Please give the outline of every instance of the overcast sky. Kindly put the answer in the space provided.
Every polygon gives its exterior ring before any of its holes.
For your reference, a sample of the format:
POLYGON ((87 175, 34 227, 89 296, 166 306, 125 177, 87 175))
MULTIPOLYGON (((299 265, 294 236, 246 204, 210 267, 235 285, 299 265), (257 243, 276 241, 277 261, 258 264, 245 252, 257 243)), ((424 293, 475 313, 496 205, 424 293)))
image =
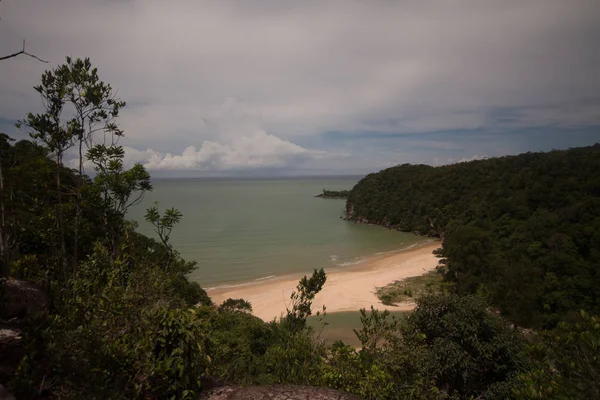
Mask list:
POLYGON ((24 137, 13 125, 28 112, 42 112, 42 103, 31 87, 37 84, 43 71, 63 63, 65 56, 90 57, 105 82, 110 83, 127 105, 120 118, 129 162, 141 162, 157 174, 213 174, 218 172, 268 174, 359 174, 406 162, 436 165, 476 158, 587 145, 600 141, 600 0, 538 0, 409 1, 397 0, 329 1, 70 0, 3 0, 0 4, 0 56, 20 49, 22 39, 27 39, 27 50, 51 62, 46 65, 24 56, 0 62, 0 129, 14 137, 24 137))

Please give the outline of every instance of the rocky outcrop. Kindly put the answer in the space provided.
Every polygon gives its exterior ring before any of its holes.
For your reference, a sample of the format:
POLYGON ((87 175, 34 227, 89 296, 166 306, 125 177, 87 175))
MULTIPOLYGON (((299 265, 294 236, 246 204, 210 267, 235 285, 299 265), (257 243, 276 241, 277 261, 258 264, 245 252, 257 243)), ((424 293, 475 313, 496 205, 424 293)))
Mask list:
POLYGON ((46 309, 48 304, 47 298, 42 290, 34 284, 25 281, 14 279, 8 279, 2 285, 0 289, 0 319, 7 320, 14 318, 20 319, 39 311, 46 309))
MULTIPOLYGON (((21 327, 19 321, 13 320, 8 322, 4 322, 0 321, 0 382, 5 384, 11 380, 21 360, 25 353, 25 349, 23 345, 21 333, 21 327)), ((10 397, 3 397, 1 389, 0 392, 0 400, 6 399, 10 399, 10 397)))
MULTIPOLYGON (((48 302, 46 297, 42 290, 30 283, 23 281, 13 279, 9 279, 4 282, 0 288, 0 383, 5 383, 11 380, 25 352, 22 336, 22 332, 26 322, 26 317, 31 315, 36 312, 46 310, 48 302)), ((9 399, 12 397, 4 397, 0 389, 0 400, 9 399)))
POLYGON ((308 400, 362 400, 358 396, 330 389, 318 387, 289 385, 272 385, 270 386, 249 386, 245 387, 239 386, 226 386, 213 389, 205 393, 201 398, 207 400, 308 400))

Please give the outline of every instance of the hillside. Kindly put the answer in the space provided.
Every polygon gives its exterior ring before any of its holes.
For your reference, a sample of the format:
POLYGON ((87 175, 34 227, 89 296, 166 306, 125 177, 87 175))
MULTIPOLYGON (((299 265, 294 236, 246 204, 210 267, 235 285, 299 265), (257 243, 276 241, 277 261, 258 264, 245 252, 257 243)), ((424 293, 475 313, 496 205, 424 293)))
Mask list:
POLYGON ((441 255, 446 259, 445 279, 455 283, 456 291, 463 294, 481 292, 508 317, 519 324, 551 327, 568 314, 581 308, 597 313, 600 309, 600 290, 596 284, 600 279, 600 173, 600 144, 589 147, 543 153, 529 153, 438 167, 405 164, 368 175, 353 188, 347 201, 346 212, 349 219, 378 224, 404 231, 412 231, 422 235, 439 236, 444 239, 441 255))

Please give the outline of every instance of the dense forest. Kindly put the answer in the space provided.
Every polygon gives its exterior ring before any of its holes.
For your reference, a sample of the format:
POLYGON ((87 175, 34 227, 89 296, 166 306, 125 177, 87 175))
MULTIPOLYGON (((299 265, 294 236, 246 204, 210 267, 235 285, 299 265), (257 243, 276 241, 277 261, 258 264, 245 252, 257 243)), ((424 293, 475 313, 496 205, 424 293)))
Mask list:
POLYGON ((349 195, 350 191, 348 190, 335 191, 331 190, 323 189, 322 193, 319 194, 314 197, 340 199, 347 199, 349 195))
POLYGON ((543 153, 531 153, 437 167, 422 165, 401 165, 364 177, 353 189, 347 202, 346 212, 349 218, 383 225, 404 231, 443 237, 442 255, 445 264, 444 273, 446 280, 454 283, 458 294, 480 293, 512 321, 524 326, 551 328, 570 314, 581 309, 600 314, 600 173, 600 144, 589 147, 543 153))
POLYGON ((125 106, 111 86, 102 82, 88 59, 67 59, 66 63, 44 73, 35 91, 41 96, 43 112, 26 114, 18 125, 31 139, 16 142, 6 135, 0 136, 0 237, 1 251, 0 302, 0 380, 18 399, 196 399, 207 387, 229 383, 249 385, 286 383, 328 387, 353 393, 367 399, 599 398, 599 370, 600 320, 585 311, 557 324, 557 318, 580 308, 598 312, 593 263, 598 254, 598 179, 594 174, 598 148, 516 157, 440 168, 403 166, 366 177, 350 192, 351 215, 424 234, 443 235, 448 279, 453 290, 419 296, 415 311, 401 322, 378 310, 362 311, 362 328, 355 332, 362 345, 359 350, 340 342, 328 345, 306 324, 314 297, 328 281, 323 269, 299 281, 285 316, 268 324, 250 314, 253 305, 239 298, 215 305, 198 284, 187 280, 196 263, 183 261, 168 239, 183 217, 177 209, 161 210, 158 204, 147 209, 146 220, 154 226, 157 240, 139 234, 126 213, 152 188, 150 176, 141 164, 126 167, 118 118, 125 106), (509 319, 528 312, 533 326, 557 327, 553 330, 522 331, 489 308, 487 301, 500 306, 509 319), (501 289, 517 293, 510 304, 502 303, 501 289), (21 333, 7 339, 3 332, 13 329, 21 333), (540 281, 543 287, 525 286, 540 281))

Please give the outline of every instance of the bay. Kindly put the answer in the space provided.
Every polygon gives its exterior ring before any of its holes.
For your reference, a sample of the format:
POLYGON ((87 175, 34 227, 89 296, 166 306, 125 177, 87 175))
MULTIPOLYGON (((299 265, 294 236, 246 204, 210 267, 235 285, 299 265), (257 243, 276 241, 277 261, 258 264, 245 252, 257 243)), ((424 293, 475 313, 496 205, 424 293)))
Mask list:
POLYGON ((160 209, 175 207, 183 213, 182 222, 173 229, 170 241, 184 259, 198 262, 198 269, 191 274, 190 278, 205 287, 232 285, 251 280, 260 280, 291 273, 309 273, 316 268, 348 268, 377 253, 393 251, 408 247, 424 240, 416 235, 389 230, 381 227, 354 223, 340 219, 345 206, 345 200, 314 198, 322 189, 337 190, 350 190, 361 177, 294 177, 296 178, 233 179, 217 178, 153 179, 154 190, 147 193, 140 204, 132 208, 126 218, 139 222, 138 232, 157 238, 151 225, 144 220, 145 209, 158 201, 160 209))

